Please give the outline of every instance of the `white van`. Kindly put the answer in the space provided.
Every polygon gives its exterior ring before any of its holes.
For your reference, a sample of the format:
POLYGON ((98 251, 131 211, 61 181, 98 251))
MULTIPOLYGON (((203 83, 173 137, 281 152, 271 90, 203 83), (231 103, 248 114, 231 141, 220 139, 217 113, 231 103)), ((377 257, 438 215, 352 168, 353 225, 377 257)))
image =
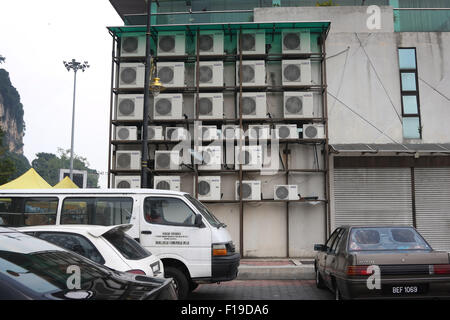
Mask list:
POLYGON ((166 277, 174 278, 180 299, 184 298, 201 283, 221 282, 236 279, 241 256, 236 251, 230 235, 225 226, 200 202, 187 193, 163 190, 143 189, 25 189, 23 190, 0 190, 0 226, 12 227, 57 224, 79 224, 102 225, 132 224, 134 226, 126 232, 163 261, 166 277))

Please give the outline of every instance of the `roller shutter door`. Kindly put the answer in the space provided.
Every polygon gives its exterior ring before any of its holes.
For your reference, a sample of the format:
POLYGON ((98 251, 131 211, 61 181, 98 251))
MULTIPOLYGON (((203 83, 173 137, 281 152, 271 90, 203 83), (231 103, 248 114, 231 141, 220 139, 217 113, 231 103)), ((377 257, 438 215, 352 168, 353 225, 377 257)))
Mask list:
POLYGON ((412 215, 411 174, 411 170, 407 168, 336 168, 334 172, 335 226, 346 225, 363 225, 392 224, 413 225, 412 215))
POLYGON ((450 168, 417 168, 415 172, 416 218, 417 229, 425 238, 434 249, 450 250, 450 168))

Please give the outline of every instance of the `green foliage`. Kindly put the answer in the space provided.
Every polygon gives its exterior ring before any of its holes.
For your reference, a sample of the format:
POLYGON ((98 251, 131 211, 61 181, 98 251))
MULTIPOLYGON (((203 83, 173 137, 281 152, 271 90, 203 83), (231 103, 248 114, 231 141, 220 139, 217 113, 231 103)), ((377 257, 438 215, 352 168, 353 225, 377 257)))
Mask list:
MULTIPOLYGON (((50 153, 44 153, 44 152, 36 154, 36 158, 32 162, 32 167, 52 186, 59 182, 59 169, 70 169, 70 150, 65 150, 61 148, 58 148, 58 155, 50 153)), ((88 174, 87 183, 87 188, 98 188, 98 174, 96 170, 88 168, 90 165, 86 158, 74 154, 73 165, 73 170, 86 170, 88 174)))
POLYGON ((5 156, 5 157, 9 159, 14 163, 15 169, 15 170, 10 180, 15 179, 23 174, 31 168, 31 166, 28 160, 24 155, 18 154, 8 151, 6 151, 5 156))
POLYGON ((317 6, 336 6, 338 5, 334 3, 333 0, 329 0, 329 1, 318 2, 317 0, 316 5, 317 6))
POLYGON ((4 184, 12 180, 12 177, 15 172, 16 168, 13 161, 6 156, 7 150, 5 146, 4 145, 4 134, 3 130, 0 129, 0 185, 4 184))
POLYGON ((16 88, 12 85, 10 80, 9 73, 4 69, 0 69, 0 94, 3 98, 3 103, 5 108, 5 112, 7 109, 11 115, 15 118, 18 126, 18 130, 20 134, 25 130, 24 119, 23 121, 24 112, 22 103, 20 101, 20 96, 16 88))

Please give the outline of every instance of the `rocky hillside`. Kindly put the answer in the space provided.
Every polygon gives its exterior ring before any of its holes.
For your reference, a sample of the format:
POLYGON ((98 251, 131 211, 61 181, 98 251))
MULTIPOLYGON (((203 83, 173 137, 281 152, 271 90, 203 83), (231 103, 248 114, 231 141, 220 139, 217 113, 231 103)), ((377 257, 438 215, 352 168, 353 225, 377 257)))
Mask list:
POLYGON ((10 152, 21 155, 23 155, 23 139, 25 128, 23 117, 24 113, 23 106, 20 101, 20 95, 11 83, 8 72, 4 69, 0 69, 0 126, 5 134, 5 139, 4 144, 10 152))

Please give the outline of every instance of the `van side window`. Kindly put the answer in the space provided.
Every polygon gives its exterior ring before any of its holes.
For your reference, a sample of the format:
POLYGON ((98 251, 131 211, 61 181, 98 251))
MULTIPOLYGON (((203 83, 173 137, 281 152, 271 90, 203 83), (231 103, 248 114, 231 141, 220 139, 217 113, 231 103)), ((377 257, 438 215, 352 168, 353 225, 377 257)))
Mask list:
POLYGON ((129 223, 132 215, 133 199, 126 197, 81 197, 73 198, 69 197, 64 200, 61 215, 61 224, 79 224, 102 225, 108 226, 111 225, 125 224, 129 223))
POLYGON ((34 198, 25 198, 24 207, 24 211, 25 225, 29 226, 42 225, 52 225, 56 223, 56 218, 58 206, 58 198, 40 198, 36 197, 34 198))
POLYGON ((18 198, 0 198, 0 226, 4 226, 17 227, 24 225, 23 219, 23 215, 20 211, 18 198))
POLYGON ((158 197, 149 197, 145 199, 144 206, 144 215, 145 219, 148 223, 159 224, 186 226, 194 226, 195 222, 195 214, 185 202, 178 198, 158 197))

